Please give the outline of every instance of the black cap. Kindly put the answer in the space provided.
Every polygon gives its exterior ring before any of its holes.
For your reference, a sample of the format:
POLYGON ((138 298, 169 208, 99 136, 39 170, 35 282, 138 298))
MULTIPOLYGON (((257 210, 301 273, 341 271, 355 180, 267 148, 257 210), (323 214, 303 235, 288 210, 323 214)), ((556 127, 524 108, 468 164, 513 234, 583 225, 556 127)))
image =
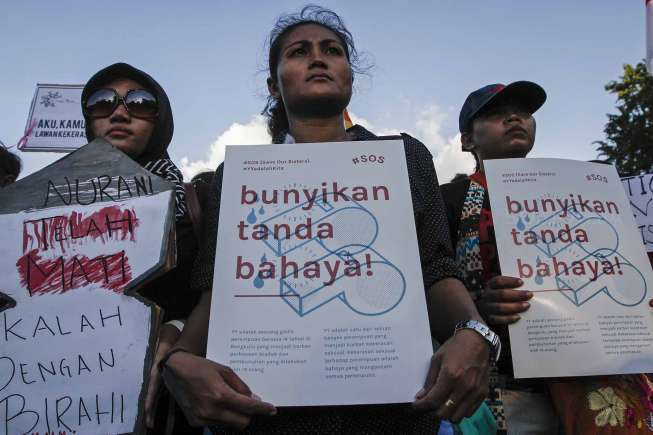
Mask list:
POLYGON ((471 123, 480 110, 492 103, 495 104, 504 101, 516 101, 523 105, 530 113, 534 113, 543 105, 546 100, 546 93, 543 88, 535 83, 528 81, 517 81, 508 85, 498 84, 493 84, 485 86, 469 94, 462 107, 459 117, 459 129, 461 133, 468 132, 471 128, 471 123))

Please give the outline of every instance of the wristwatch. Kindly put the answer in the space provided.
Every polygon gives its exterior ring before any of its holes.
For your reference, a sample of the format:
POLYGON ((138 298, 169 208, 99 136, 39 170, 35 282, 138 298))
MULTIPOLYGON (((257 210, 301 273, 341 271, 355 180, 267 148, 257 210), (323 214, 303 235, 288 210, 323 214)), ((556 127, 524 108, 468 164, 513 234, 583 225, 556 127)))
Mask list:
POLYGON ((491 350, 490 357, 494 362, 498 362, 501 352, 501 342, 499 336, 490 329, 487 325, 475 320, 469 320, 465 321, 462 321, 457 324, 453 335, 463 329, 469 329, 473 330, 482 336, 488 343, 491 350))

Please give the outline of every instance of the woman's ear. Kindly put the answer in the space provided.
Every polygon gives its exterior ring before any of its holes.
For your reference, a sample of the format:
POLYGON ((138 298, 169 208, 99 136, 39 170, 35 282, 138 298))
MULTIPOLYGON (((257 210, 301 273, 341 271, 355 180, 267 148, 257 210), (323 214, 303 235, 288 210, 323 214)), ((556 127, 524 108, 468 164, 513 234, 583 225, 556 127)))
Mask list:
POLYGON ((462 151, 471 152, 473 152, 475 146, 472 140, 472 136, 471 132, 465 132, 461 134, 461 140, 462 148, 461 146, 462 151))
POLYGON ((276 83, 272 78, 273 77, 268 77, 267 80, 267 85, 269 93, 273 98, 278 99, 280 98, 280 93, 278 87, 276 83))

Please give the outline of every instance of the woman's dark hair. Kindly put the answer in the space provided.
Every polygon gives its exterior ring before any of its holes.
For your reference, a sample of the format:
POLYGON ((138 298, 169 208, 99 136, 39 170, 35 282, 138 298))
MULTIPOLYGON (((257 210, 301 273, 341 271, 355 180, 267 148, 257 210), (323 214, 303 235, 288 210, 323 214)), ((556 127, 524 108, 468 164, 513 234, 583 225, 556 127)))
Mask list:
MULTIPOLYGON (((277 83, 277 69, 280 58, 281 48, 285 35, 298 26, 308 24, 316 24, 326 28, 334 33, 340 40, 345 49, 346 55, 353 73, 359 73, 363 71, 359 66, 359 55, 355 47, 352 36, 339 15, 332 11, 317 5, 310 4, 303 7, 301 11, 297 13, 283 15, 278 18, 269 36, 267 44, 269 48, 268 65, 270 78, 277 83)), ((268 131, 274 143, 282 142, 289 127, 288 120, 283 101, 269 95, 262 113, 267 119, 268 131)))
POLYGON ((5 147, 0 145, 0 172, 4 175, 11 175, 15 180, 19 176, 21 169, 21 159, 15 154, 6 149, 5 147))

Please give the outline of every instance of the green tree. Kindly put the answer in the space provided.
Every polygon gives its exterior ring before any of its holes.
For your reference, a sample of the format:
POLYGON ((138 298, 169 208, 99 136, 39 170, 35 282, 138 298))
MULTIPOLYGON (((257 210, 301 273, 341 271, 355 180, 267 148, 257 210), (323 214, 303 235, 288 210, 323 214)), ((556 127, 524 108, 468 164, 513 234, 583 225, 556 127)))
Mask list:
POLYGON ((615 164, 620 176, 632 176, 653 171, 653 78, 648 72, 643 61, 634 66, 625 63, 623 76, 618 81, 610 81, 605 87, 606 91, 617 95, 617 114, 608 114, 608 121, 604 129, 606 140, 594 142, 598 145, 599 157, 604 157, 606 161, 615 164))

